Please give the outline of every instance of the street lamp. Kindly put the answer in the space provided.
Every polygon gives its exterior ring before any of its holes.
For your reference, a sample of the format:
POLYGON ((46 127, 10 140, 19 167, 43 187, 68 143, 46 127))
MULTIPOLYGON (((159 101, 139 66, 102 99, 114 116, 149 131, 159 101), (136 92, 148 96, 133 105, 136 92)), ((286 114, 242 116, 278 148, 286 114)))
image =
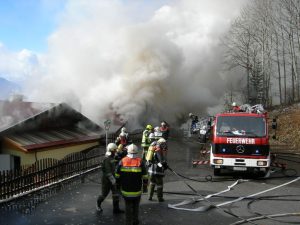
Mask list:
POLYGON ((108 120, 104 121, 104 125, 106 134, 106 148, 108 144, 108 132, 110 128, 111 122, 108 118, 108 120))

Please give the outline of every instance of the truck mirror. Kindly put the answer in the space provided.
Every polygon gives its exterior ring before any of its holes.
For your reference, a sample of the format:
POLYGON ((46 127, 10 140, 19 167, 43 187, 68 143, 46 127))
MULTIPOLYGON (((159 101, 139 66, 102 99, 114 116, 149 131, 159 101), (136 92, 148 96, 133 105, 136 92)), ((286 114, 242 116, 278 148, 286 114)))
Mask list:
POLYGON ((272 129, 277 129, 277 122, 275 117, 272 121, 272 129))

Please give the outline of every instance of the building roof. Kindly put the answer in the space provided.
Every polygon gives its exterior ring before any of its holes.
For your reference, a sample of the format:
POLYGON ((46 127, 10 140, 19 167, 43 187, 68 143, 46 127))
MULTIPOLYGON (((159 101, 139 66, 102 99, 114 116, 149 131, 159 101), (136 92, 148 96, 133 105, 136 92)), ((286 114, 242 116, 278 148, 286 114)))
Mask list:
POLYGON ((49 103, 40 103, 28 102, 24 102, 21 100, 14 100, 10 101, 6 100, 0 100, 0 132, 2 132, 18 124, 43 112, 48 110, 56 105, 57 104, 49 103))
POLYGON ((99 140, 101 132, 95 130, 95 131, 84 128, 72 127, 66 128, 59 128, 41 131, 39 130, 23 133, 18 133, 10 134, 5 137, 6 141, 7 141, 16 147, 20 150, 27 152, 31 151, 38 150, 48 149, 52 147, 71 145, 73 144, 93 142, 99 140))
POLYGON ((46 104, 18 101, 0 101, 0 135, 13 145, 24 151, 38 150, 56 146, 60 146, 79 143, 85 143, 97 140, 104 132, 102 128, 79 112, 64 103, 58 104, 46 104))

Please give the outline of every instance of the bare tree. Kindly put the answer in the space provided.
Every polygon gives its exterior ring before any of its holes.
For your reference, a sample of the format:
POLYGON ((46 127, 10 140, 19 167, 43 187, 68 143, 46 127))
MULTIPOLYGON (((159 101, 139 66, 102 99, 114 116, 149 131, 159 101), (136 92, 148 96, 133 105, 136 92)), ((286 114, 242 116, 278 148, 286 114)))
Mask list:
POLYGON ((243 68, 247 77, 246 81, 247 91, 247 99, 249 100, 254 93, 256 100, 268 106, 273 103, 273 96, 277 96, 275 92, 279 93, 279 104, 300 101, 300 73, 299 69, 300 45, 300 0, 253 0, 248 5, 243 8, 240 15, 232 24, 231 28, 223 41, 226 48, 225 57, 224 61, 229 70, 236 67, 243 68))

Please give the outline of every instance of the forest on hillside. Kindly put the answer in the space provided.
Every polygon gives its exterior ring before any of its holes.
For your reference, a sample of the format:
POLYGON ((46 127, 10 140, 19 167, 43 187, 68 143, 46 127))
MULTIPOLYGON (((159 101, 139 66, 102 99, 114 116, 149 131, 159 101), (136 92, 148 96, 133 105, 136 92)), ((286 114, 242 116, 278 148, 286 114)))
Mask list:
POLYGON ((227 70, 231 71, 237 69, 242 72, 244 83, 238 87, 229 87, 225 99, 228 103, 233 101, 238 96, 242 96, 243 101, 253 104, 262 104, 267 107, 275 105, 288 105, 300 101, 300 60, 300 0, 252 0, 249 4, 245 5, 240 14, 233 22, 228 32, 221 42, 225 46, 224 64, 227 70))

